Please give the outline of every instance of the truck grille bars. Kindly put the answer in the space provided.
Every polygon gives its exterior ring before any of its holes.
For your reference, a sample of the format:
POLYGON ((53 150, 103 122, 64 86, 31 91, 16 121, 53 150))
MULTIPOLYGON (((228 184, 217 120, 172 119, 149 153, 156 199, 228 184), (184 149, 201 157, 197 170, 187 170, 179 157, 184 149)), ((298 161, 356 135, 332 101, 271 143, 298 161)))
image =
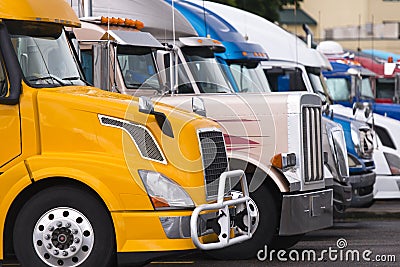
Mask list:
MULTIPOLYGON (((203 129, 198 131, 198 135, 203 163, 205 183, 206 195, 207 201, 216 200, 218 195, 219 178, 222 173, 228 170, 228 164, 225 145, 223 134, 219 130, 213 129, 203 129)), ((226 182, 225 193, 229 191, 231 187, 229 178, 226 182)))
POLYGON ((321 137, 321 110, 320 106, 303 106, 302 111, 302 127, 303 149, 303 156, 304 182, 307 183, 317 182, 323 180, 323 165, 321 137))

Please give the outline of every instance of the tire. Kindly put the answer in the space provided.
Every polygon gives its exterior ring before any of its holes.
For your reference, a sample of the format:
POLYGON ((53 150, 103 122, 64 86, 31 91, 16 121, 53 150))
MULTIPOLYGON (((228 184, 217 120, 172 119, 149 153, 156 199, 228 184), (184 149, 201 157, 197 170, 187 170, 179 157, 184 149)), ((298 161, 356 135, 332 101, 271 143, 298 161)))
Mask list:
POLYGON ((344 205, 338 204, 334 204, 333 207, 333 215, 334 219, 338 219, 339 220, 344 219, 346 218, 346 214, 345 211, 346 207, 344 205))
POLYGON ((224 260, 237 260, 255 258, 257 254, 257 252, 270 242, 278 226, 278 219, 279 217, 278 206, 272 194, 265 184, 263 184, 254 192, 249 195, 255 203, 259 212, 259 221, 258 226, 254 233, 252 238, 244 242, 221 249, 209 251, 205 252, 212 258, 224 260))
POLYGON ((113 226, 108 212, 97 198, 91 193, 70 185, 50 187, 41 191, 29 199, 18 213, 13 232, 13 238, 15 254, 21 266, 27 267, 36 266, 62 266, 107 267, 116 266, 115 240, 113 226))
POLYGON ((297 234, 299 235, 285 236, 281 236, 275 235, 271 242, 269 246, 270 247, 274 249, 287 249, 293 246, 299 242, 302 238, 305 235, 303 234, 297 234))

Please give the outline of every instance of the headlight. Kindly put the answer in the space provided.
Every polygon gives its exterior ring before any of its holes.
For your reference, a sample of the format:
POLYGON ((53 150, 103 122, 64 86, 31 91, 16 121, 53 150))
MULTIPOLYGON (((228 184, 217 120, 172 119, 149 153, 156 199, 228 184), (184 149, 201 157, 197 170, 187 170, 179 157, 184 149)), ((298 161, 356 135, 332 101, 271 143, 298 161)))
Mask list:
POLYGON ((155 209, 166 209, 175 208, 179 209, 186 208, 192 208, 195 206, 192 200, 185 190, 180 186, 173 181, 168 178, 164 176, 160 173, 151 171, 139 170, 139 174, 145 186, 147 192, 150 198, 155 209))
POLYGON ((348 154, 348 163, 349 167, 362 167, 362 165, 360 161, 355 157, 350 154, 348 154))
POLYGON ((349 166, 348 161, 346 157, 347 153, 346 142, 345 144, 344 134, 342 128, 339 126, 335 126, 335 127, 327 129, 329 137, 329 143, 335 162, 337 168, 341 176, 341 177, 346 178, 344 177, 349 177, 349 166))
POLYGON ((394 175, 400 175, 400 160, 399 156, 395 155, 396 154, 386 153, 384 151, 384 155, 389 166, 390 170, 393 176, 394 175))

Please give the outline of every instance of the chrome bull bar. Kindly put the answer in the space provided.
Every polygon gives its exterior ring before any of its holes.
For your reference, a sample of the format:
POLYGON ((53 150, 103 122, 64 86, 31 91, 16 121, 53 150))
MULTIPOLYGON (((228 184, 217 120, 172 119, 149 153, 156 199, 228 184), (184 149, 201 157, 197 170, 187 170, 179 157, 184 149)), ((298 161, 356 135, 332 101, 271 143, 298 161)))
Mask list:
POLYGON ((241 170, 235 170, 233 171, 229 171, 222 173, 219 179, 218 196, 217 203, 200 205, 193 211, 190 222, 191 238, 196 247, 202 250, 206 250, 219 249, 245 241, 252 237, 250 222, 251 218, 249 215, 244 218, 244 223, 248 226, 246 231, 240 231, 240 236, 231 237, 231 218, 229 210, 229 206, 240 204, 245 204, 246 208, 246 211, 250 211, 249 204, 250 198, 245 173, 241 170), (218 223, 221 229, 221 230, 218 236, 218 242, 208 243, 204 243, 200 242, 198 232, 198 224, 197 224, 200 213, 208 210, 218 210, 218 223), (225 183, 228 178, 234 178, 240 176, 240 180, 243 196, 239 198, 225 201, 224 200, 225 183))

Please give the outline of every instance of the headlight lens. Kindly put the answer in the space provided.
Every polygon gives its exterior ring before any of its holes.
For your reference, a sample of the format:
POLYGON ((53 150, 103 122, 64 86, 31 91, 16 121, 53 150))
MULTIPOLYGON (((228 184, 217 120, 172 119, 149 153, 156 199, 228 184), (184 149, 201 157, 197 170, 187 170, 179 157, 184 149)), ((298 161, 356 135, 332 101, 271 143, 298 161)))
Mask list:
POLYGON ((349 167, 362 167, 362 165, 359 160, 350 154, 348 154, 348 163, 349 167))
POLYGON ((195 206, 192 200, 185 190, 180 186, 176 183, 170 179, 157 172, 143 170, 139 170, 139 174, 145 186, 145 187, 155 209, 167 209, 174 208, 178 209, 187 208, 192 208, 195 206))
POLYGON ((400 160, 399 156, 395 155, 396 154, 386 153, 384 151, 384 155, 386 159, 386 160, 388 163, 390 170, 393 176, 394 175, 400 175, 400 160))

